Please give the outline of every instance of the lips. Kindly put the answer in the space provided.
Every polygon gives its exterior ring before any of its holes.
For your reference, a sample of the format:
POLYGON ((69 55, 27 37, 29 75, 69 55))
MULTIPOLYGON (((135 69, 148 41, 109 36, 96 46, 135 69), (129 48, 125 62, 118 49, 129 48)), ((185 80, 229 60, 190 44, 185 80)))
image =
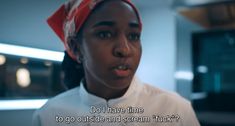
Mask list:
POLYGON ((128 77, 131 73, 131 68, 129 64, 120 64, 115 66, 114 66, 112 70, 115 76, 120 77, 128 77))

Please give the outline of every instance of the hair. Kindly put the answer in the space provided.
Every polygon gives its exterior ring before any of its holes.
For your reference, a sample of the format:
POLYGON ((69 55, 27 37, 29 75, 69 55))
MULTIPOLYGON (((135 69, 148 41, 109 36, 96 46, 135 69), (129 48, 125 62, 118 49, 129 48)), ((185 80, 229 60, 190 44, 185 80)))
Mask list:
MULTIPOLYGON (((80 86, 81 79, 82 80, 85 76, 84 70, 83 68, 83 64, 81 63, 79 63, 75 60, 71 58, 67 52, 68 51, 63 52, 65 53, 64 58, 62 64, 62 69, 64 73, 63 84, 66 90, 71 89, 75 87, 80 86)), ((79 31, 77 32, 76 36, 72 36, 68 37, 68 43, 73 44, 82 44, 83 30, 85 22, 81 27, 79 31), (78 43, 74 43, 70 41, 74 40, 78 43)), ((93 9, 91 13, 101 6, 103 2, 101 2, 93 9)))
POLYGON ((64 58, 62 64, 62 69, 64 73, 64 77, 63 79, 64 85, 66 89, 70 89, 80 85, 80 81, 81 81, 83 77, 84 79, 84 72, 83 65, 78 63, 78 62, 74 60, 70 57, 66 51, 65 52, 64 58))

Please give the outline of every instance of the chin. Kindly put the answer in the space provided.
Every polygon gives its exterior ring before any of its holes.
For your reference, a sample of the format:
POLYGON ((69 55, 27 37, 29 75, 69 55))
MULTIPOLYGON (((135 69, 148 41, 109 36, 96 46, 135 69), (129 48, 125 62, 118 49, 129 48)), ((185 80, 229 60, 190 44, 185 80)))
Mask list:
POLYGON ((129 76, 131 77, 116 78, 111 80, 107 83, 105 85, 110 88, 115 89, 122 90, 120 89, 125 89, 129 87, 132 81, 133 77, 134 76, 129 76))

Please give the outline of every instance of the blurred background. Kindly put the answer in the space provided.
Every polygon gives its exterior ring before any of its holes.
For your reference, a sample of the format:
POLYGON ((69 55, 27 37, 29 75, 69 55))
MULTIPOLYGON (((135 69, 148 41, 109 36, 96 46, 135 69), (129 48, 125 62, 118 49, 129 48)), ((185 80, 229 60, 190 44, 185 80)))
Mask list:
MULTIPOLYGON (((235 126, 235 120, 235 29, 235 0, 166 0, 162 1, 158 0, 133 0, 140 12, 143 22, 143 29, 142 38, 143 52, 142 59, 137 74, 143 81, 165 90, 176 92, 187 99, 191 101, 197 116, 202 126, 235 126)), ((46 20, 65 0, 0 0, 0 120, 1 126, 15 126, 19 125, 30 126, 33 112, 44 104, 48 98, 52 97, 59 93, 65 91, 61 79, 63 75, 60 64, 63 59, 63 46, 60 40, 48 26, 46 20)))

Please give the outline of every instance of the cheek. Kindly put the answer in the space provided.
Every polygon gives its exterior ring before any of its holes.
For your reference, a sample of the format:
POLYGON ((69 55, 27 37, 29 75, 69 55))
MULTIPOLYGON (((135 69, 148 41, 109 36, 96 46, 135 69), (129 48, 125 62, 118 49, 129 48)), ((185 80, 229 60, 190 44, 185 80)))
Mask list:
POLYGON ((142 45, 140 45, 140 59, 142 56, 142 45))
POLYGON ((142 55, 142 48, 141 44, 137 44, 139 45, 135 45, 134 48, 134 54, 136 59, 140 60, 140 59, 142 55))
POLYGON ((111 58, 111 54, 110 52, 111 48, 108 46, 98 42, 89 42, 91 43, 84 44, 83 49, 83 55, 86 61, 85 63, 92 65, 93 65, 97 66, 95 65, 105 64, 105 62, 109 60, 111 58))
POLYGON ((142 54, 142 47, 141 42, 138 47, 140 58, 142 54))

